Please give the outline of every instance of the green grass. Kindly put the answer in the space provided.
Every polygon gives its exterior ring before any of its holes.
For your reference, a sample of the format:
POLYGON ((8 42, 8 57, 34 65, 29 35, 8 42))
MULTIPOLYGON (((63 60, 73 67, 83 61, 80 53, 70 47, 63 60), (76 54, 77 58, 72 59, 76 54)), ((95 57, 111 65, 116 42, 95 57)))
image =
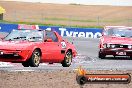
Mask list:
POLYGON ((120 19, 114 20, 110 19, 112 20, 101 20, 101 22, 112 23, 125 22, 127 21, 132 22, 132 19, 120 19))
POLYGON ((19 22, 21 21, 15 22, 3 20, 0 20, 0 23, 4 23, 17 24, 25 24, 34 25, 47 26, 55 26, 68 27, 72 27, 85 28, 104 28, 101 26, 85 26, 73 25, 69 26, 60 24, 46 24, 34 22, 19 22))
MULTIPOLYGON (((48 21, 50 20, 53 21, 66 21, 79 22, 97 22, 98 20, 87 19, 81 20, 83 19, 70 18, 59 18, 51 17, 47 17, 40 20, 48 21)), ((39 19, 37 18, 24 18, 27 19, 31 19, 29 20, 34 19, 39 19)))
POLYGON ((76 19, 70 18, 72 19, 62 18, 46 18, 43 20, 50 20, 63 21, 68 21, 81 22, 97 22, 97 20, 89 20, 91 19, 85 20, 76 19))
MULTIPOLYGON (((73 17, 69 18, 61 18, 51 17, 47 17, 40 20, 45 21, 61 21, 74 22, 88 23, 96 23, 100 22, 111 23, 126 22, 132 22, 132 19, 83 19, 71 18, 73 17)), ((27 19, 35 19, 35 18, 24 18, 27 19)), ((36 18, 36 20, 37 19, 39 18, 36 18)))

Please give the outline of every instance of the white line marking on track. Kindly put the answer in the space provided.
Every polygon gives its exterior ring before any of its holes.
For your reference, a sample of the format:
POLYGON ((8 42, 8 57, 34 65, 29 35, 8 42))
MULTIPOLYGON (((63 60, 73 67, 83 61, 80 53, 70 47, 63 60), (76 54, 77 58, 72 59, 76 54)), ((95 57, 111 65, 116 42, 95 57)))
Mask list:
POLYGON ((15 65, 10 64, 12 63, 6 62, 0 62, 0 67, 11 67, 15 65))
POLYGON ((35 70, 23 69, 20 69, 16 70, 10 70, 13 72, 26 72, 27 70, 27 72, 31 71, 35 71, 35 70))

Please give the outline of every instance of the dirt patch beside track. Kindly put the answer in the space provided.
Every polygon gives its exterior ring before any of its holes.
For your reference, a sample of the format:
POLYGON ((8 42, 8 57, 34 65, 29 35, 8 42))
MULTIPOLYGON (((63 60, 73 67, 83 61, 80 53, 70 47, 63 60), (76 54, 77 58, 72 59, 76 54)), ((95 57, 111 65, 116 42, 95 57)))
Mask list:
MULTIPOLYGON (((80 87, 76 82, 76 72, 74 71, 65 71, 62 70, 58 71, 49 71, 45 72, 47 71, 31 72, 8 72, 0 71, 0 88, 80 88, 80 87)), ((82 87, 85 88, 89 88, 87 87, 94 88, 118 88, 116 87, 125 88, 132 88, 132 83, 128 84, 87 84, 82 87)), ((109 70, 103 71, 90 71, 92 70, 88 71, 88 73, 95 73, 102 74, 100 73, 104 74, 102 73, 109 74, 114 74, 112 73, 116 74, 127 73, 132 73, 132 71, 107 71, 109 70)))

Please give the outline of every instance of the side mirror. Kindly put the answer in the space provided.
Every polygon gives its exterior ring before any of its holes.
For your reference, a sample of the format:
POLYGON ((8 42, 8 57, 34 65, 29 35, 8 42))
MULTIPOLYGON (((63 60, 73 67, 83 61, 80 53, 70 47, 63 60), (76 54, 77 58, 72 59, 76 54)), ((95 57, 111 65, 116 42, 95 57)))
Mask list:
POLYGON ((0 40, 4 40, 4 38, 0 38, 0 40))
POLYGON ((102 36, 105 36, 107 34, 104 32, 103 31, 102 36))
POLYGON ((44 41, 46 42, 52 42, 54 41, 50 38, 49 38, 44 41))

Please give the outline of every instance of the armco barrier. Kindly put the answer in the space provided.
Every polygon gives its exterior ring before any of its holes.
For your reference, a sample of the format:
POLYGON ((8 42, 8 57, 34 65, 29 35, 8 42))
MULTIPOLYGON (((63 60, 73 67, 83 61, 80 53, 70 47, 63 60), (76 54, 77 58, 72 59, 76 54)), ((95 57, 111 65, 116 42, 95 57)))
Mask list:
MULTIPOLYGON (((78 37, 93 38, 99 38, 101 35, 102 29, 98 28, 83 28, 69 27, 64 28, 57 26, 39 26, 39 28, 45 30, 45 29, 49 29, 57 31, 61 36, 69 36, 78 37)), ((0 23, 0 32, 10 32, 14 29, 17 29, 18 27, 18 25, 16 24, 8 24, 0 23)))

